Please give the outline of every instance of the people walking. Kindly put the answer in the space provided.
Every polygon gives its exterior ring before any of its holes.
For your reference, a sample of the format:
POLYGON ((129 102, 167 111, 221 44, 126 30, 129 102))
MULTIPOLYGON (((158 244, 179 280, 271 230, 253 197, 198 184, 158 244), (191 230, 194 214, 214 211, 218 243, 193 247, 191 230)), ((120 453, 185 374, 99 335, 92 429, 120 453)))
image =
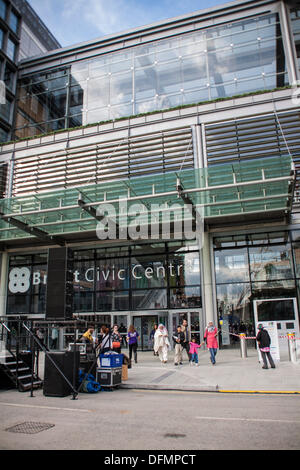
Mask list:
POLYGON ((197 367, 199 362, 198 357, 198 350, 201 346, 201 343, 200 345, 196 342, 196 338, 194 337, 192 337, 192 339, 190 343, 190 348, 189 352, 191 356, 190 365, 192 366, 194 363, 197 367))
POLYGON ((152 345, 153 350, 153 354, 156 356, 159 354, 154 351, 154 339, 155 333, 158 327, 157 323, 156 325, 155 323, 154 326, 150 334, 149 338, 152 345))
POLYGON ((190 361, 189 344, 189 343, 191 339, 190 329, 189 329, 187 320, 185 319, 184 319, 181 326, 181 329, 184 334, 184 341, 182 344, 183 348, 186 352, 188 356, 189 361, 190 361))
POLYGON ((267 330, 265 330, 262 324, 258 324, 258 333, 256 337, 257 342, 260 350, 263 362, 263 369, 268 369, 268 361, 271 367, 271 368, 275 368, 275 365, 272 357, 270 351, 271 339, 269 334, 267 330))
POLYGON ((132 353, 134 353, 134 359, 136 364, 137 362, 137 353, 138 339, 139 335, 133 325, 130 325, 127 335, 127 339, 129 347, 129 355, 130 363, 132 358, 132 353))
POLYGON ((174 364, 176 366, 183 363, 182 362, 182 356, 183 348, 182 344, 184 341, 184 334, 181 329, 181 325, 177 326, 177 332, 174 333, 172 337, 174 342, 174 351, 175 349, 174 364))
POLYGON ((163 324, 160 324, 157 329, 154 336, 154 351, 157 352, 162 363, 167 363, 168 359, 168 350, 170 349, 170 345, 168 337, 168 332, 166 328, 163 324))
POLYGON ((214 323, 210 321, 207 326, 204 335, 204 339, 210 352, 210 358, 212 365, 216 365, 216 356, 218 348, 218 342, 217 338, 218 332, 217 328, 212 324, 214 323))
POLYGON ((119 333, 120 333, 122 338, 121 345, 121 346, 125 346, 126 348, 126 339, 127 333, 126 328, 122 322, 119 328, 119 333))
POLYGON ((112 347, 113 351, 118 353, 119 354, 121 353, 121 349, 122 339, 121 335, 118 329, 118 325, 116 323, 113 327, 112 335, 112 347))
POLYGON ((99 345, 97 349, 99 349, 100 353, 103 354, 111 350, 112 348, 112 341, 110 329, 103 325, 101 328, 100 332, 100 336, 99 345))

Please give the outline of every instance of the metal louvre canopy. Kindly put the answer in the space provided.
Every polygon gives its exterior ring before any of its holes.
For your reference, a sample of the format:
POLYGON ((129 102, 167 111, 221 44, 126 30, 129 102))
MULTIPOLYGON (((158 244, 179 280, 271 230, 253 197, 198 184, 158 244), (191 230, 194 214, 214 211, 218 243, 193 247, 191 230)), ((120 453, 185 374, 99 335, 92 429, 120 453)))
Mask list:
POLYGON ((80 239, 88 233, 94 232, 94 239, 97 239, 95 231, 98 224, 110 222, 121 228, 134 224, 147 226, 154 221, 160 224, 168 220, 172 223, 194 219, 197 212, 207 224, 223 221, 227 223, 236 218, 241 220, 252 216, 258 219, 264 219, 272 213, 283 216, 291 210, 295 178, 292 159, 288 156, 280 156, 218 165, 203 169, 184 170, 157 175, 114 181, 15 198, 0 200, 0 242, 4 243, 27 239, 38 239, 54 244, 63 244, 69 240, 80 239))

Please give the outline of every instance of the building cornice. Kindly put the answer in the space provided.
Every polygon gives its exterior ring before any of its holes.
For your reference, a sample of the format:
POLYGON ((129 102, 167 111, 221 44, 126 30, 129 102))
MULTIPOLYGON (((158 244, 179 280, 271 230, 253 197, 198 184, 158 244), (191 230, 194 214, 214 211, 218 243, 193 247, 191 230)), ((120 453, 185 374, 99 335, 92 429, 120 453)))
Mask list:
POLYGON ((271 5, 275 6, 280 3, 275 0, 237 0, 233 2, 183 15, 125 31, 115 34, 107 35, 103 37, 47 52, 47 53, 20 61, 19 68, 21 74, 37 66, 44 69, 49 63, 54 62, 56 67, 61 62, 62 65, 72 58, 72 60, 84 59, 85 54, 92 54, 94 50, 99 54, 112 52, 129 47, 135 46, 147 41, 157 40, 159 35, 172 35, 182 33, 184 28, 184 33, 192 32, 196 23, 197 29, 201 28, 201 24, 197 24, 202 22, 204 28, 220 24, 220 18, 224 18, 224 22, 228 21, 228 16, 233 15, 241 15, 247 11, 247 16, 251 16, 259 8, 265 8, 265 13, 269 13, 271 5))

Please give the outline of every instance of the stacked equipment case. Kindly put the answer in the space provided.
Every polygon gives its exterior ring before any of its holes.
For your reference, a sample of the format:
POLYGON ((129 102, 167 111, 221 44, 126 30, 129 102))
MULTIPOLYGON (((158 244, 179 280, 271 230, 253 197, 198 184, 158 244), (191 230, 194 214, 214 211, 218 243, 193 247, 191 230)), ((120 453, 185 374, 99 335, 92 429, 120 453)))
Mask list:
POLYGON ((123 354, 100 354, 99 359, 100 367, 97 368, 96 375, 96 380, 101 386, 101 387, 110 389, 115 388, 121 385, 122 381, 122 372, 123 358, 123 354))

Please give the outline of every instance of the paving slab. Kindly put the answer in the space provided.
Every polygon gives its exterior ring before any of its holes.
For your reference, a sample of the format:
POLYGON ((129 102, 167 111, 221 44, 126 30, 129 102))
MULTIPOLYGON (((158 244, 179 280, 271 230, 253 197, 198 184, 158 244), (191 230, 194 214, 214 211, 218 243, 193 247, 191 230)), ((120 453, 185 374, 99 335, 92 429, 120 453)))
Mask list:
POLYGON ((132 368, 128 370, 128 380, 122 383, 122 388, 198 391, 270 393, 300 393, 300 363, 291 363, 287 357, 276 363, 276 369, 262 370, 262 365, 258 360, 258 352, 254 349, 248 351, 246 358, 242 358, 239 350, 219 350, 217 356, 217 363, 213 366, 210 361, 208 351, 200 351, 199 356, 199 367, 189 365, 187 357, 184 357, 183 365, 174 366, 174 353, 170 351, 167 364, 162 364, 159 359, 150 352, 138 352, 138 364, 133 363, 132 368))

